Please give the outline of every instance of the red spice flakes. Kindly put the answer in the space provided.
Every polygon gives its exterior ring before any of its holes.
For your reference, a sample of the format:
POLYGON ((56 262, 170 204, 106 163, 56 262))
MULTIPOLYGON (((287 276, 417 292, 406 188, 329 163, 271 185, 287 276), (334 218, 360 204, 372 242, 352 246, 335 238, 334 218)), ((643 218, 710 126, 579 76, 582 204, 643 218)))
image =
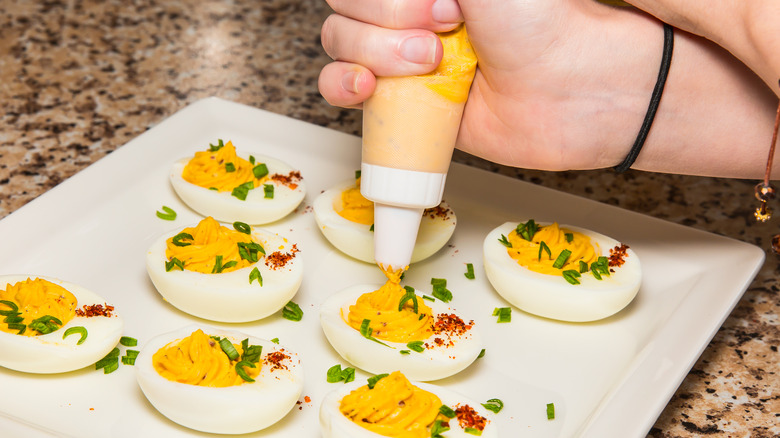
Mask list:
POLYGON ((487 419, 479 414, 472 408, 468 405, 459 406, 457 405, 455 411, 457 420, 461 428, 471 428, 483 431, 487 423, 487 419))
POLYGON ((108 305, 95 304, 93 305, 83 305, 81 309, 75 309, 75 316, 88 317, 103 316, 108 317, 112 316, 112 312, 114 311, 114 306, 108 305))
POLYGON ((274 270, 284 267, 288 262, 294 258, 296 253, 301 252, 297 247, 297 243, 292 245, 291 252, 287 253, 282 253, 281 251, 277 251, 270 254, 265 257, 265 265, 274 270))
POLYGON ((288 175, 276 174, 271 174, 270 179, 281 184, 288 186, 290 189, 295 190, 298 186, 297 182, 303 179, 300 172, 301 171, 291 171, 288 175))
POLYGON ((310 403, 311 402, 311 398, 309 396, 305 396, 304 399, 304 400, 306 403, 310 403))
POLYGON ((449 208, 444 207, 443 208, 441 204, 434 207, 425 209, 423 215, 432 219, 439 218, 443 220, 448 220, 452 212, 449 208))
MULTIPOLYGON (((473 327, 474 321, 472 320, 466 323, 459 317, 455 314, 439 314, 435 316, 431 329, 435 335, 443 335, 444 338, 438 337, 433 339, 434 344, 440 347, 444 346, 449 347, 454 346, 453 337, 465 335, 464 334, 473 327)), ((434 346, 426 343, 425 348, 434 348, 434 346)))
POLYGON ((608 263, 609 267, 618 267, 622 266, 625 262, 625 258, 627 255, 627 250, 629 246, 621 243, 621 244, 616 246, 612 249, 610 249, 609 261, 608 263))
POLYGON ((284 353, 285 349, 280 349, 282 350, 275 351, 268 354, 264 358, 264 364, 270 366, 270 371, 279 370, 286 370, 288 369, 287 365, 282 362, 291 358, 292 357, 284 353))

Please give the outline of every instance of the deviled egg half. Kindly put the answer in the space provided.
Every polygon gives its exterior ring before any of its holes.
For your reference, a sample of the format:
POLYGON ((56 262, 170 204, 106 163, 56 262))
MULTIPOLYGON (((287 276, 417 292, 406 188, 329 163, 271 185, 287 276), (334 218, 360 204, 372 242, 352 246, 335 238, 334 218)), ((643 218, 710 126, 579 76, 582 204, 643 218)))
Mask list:
POLYGON ((283 308, 296 293, 303 279, 303 267, 297 244, 279 235, 237 221, 230 226, 222 225, 213 218, 207 216, 197 224, 164 234, 155 241, 147 252, 146 264, 148 273, 155 287, 165 300, 182 311, 198 317, 221 322, 244 322, 257 320, 268 316, 283 308))
POLYGON ((410 382, 403 373, 395 371, 369 378, 367 384, 351 382, 327 394, 320 407, 320 425, 323 438, 370 438, 383 436, 424 437, 440 436, 447 437, 498 437, 498 428, 491 413, 480 404, 472 401, 455 392, 430 384, 410 382))
POLYGON ((399 370, 413 380, 428 381, 440 379, 456 374, 470 365, 479 355, 483 347, 482 339, 472 320, 465 319, 461 314, 439 299, 418 295, 412 287, 400 285, 400 270, 383 285, 356 285, 335 293, 322 303, 320 311, 321 326, 329 342, 340 355, 355 366, 371 373, 378 374, 399 370))
POLYGON ((266 428, 278 422, 294 407, 303 389, 303 369, 297 354, 278 344, 238 332, 191 326, 158 336, 147 342, 136 359, 135 365, 137 381, 144 394, 152 405, 167 418, 183 426, 203 432, 230 434, 248 433, 266 428))
POLYGON ((110 352, 117 344, 122 335, 124 327, 123 320, 103 298, 81 286, 50 277, 18 275, 0 275, 0 366, 19 371, 31 373, 60 373, 79 369, 93 364, 110 352))
POLYGON ((305 194, 305 186, 300 172, 278 159, 260 155, 238 156, 232 142, 219 140, 217 145, 210 145, 208 150, 196 152, 194 156, 181 159, 174 163, 170 172, 170 181, 178 196, 192 209, 204 216, 210 216, 225 222, 239 221, 254 225, 266 224, 281 219, 293 211, 303 201, 305 194))
MULTIPOLYGON (((321 232, 331 244, 346 255, 368 263, 375 263, 373 226, 374 222, 374 204, 361 195, 359 173, 357 179, 343 182, 325 191, 317 197, 312 205, 315 219, 321 232)), ((433 255, 448 242, 454 231, 457 221, 455 214, 446 202, 442 201, 438 206, 424 210, 411 259, 411 264, 423 260, 433 255)))
POLYGON ((641 285, 642 271, 638 256, 628 246, 600 233, 577 227, 554 223, 537 223, 532 219, 525 222, 507 222, 491 231, 485 238, 483 248, 485 270, 489 280, 497 292, 510 303, 526 312, 553 319, 576 322, 594 321, 613 315, 625 307, 634 299, 641 285))

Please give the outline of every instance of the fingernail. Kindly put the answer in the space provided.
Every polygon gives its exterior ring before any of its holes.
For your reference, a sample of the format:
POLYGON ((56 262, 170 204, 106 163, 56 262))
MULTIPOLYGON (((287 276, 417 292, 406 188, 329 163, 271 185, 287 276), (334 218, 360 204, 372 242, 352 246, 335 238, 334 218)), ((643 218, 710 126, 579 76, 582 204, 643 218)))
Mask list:
POLYGON ((341 85, 343 89, 347 91, 355 94, 359 94, 359 83, 362 78, 363 73, 361 72, 349 71, 345 74, 344 74, 341 80, 341 85))
POLYGON ((441 23, 457 23, 463 21, 461 10, 457 1, 455 0, 436 0, 432 7, 432 18, 441 23))
POLYGON ((400 46, 400 53, 401 57, 410 62, 421 64, 430 64, 435 62, 437 45, 437 38, 434 34, 430 36, 419 36, 411 37, 403 41, 400 46))

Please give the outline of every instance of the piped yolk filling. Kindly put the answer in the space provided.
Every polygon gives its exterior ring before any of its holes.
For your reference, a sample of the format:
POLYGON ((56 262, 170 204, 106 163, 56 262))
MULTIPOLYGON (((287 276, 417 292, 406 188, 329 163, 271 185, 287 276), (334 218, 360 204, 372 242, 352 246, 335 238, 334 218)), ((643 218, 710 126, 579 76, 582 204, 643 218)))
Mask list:
POLYGON ((403 272, 402 268, 397 270, 389 269, 384 270, 389 280, 376 291, 363 294, 358 298, 355 304, 350 306, 347 321, 349 325, 359 331, 364 320, 368 319, 373 337, 390 342, 408 343, 408 342, 426 339, 432 335, 433 315, 432 309, 424 303, 423 298, 417 297, 418 306, 416 314, 412 300, 407 300, 399 310, 399 306, 407 291, 400 284, 400 277, 403 272))
POLYGON ((342 398, 339 409, 341 413, 355 423, 366 429, 386 437, 420 438, 430 436, 429 428, 439 415, 439 409, 442 403, 438 396, 412 385, 402 373, 396 371, 376 382, 373 390, 366 386, 360 387, 342 398))
POLYGON ((184 269, 191 271, 203 273, 229 272, 246 267, 254 263, 242 257, 239 248, 239 243, 246 244, 255 243, 250 235, 223 226, 211 217, 207 217, 199 222, 197 226, 184 228, 178 236, 187 234, 193 237, 170 237, 166 242, 166 256, 168 260, 175 258, 183 262, 184 269), (219 265, 222 269, 214 269, 217 264, 217 256, 221 256, 219 265))
POLYGON ((268 179, 267 175, 259 179, 254 176, 253 168, 257 165, 237 156, 235 148, 230 140, 224 146, 214 151, 210 150, 196 152, 194 156, 185 166, 182 173, 182 178, 191 183, 207 189, 215 189, 220 192, 231 191, 235 188, 250 181, 254 183, 254 187, 258 187, 268 179))
MULTIPOLYGON (((40 278, 33 279, 29 279, 12 284, 7 284, 5 290, 0 290, 0 300, 13 302, 18 308, 15 316, 23 318, 18 324, 29 325, 32 321, 48 315, 56 318, 61 321, 64 326, 75 316, 75 311, 77 307, 77 298, 70 292, 61 286, 40 278)), ((7 322, 0 321, 0 331, 17 334, 19 330, 10 328, 7 322)), ((20 333, 25 336, 35 336, 41 334, 37 331, 30 328, 20 333)), ((0 311, 9 312, 14 308, 4 303, 0 303, 0 311)), ((7 319, 6 315, 3 319, 7 319)))
MULTIPOLYGON (((205 334, 202 330, 198 329, 189 336, 180 340, 168 344, 153 354, 153 366, 157 373, 168 380, 197 386, 224 387, 239 385, 245 382, 237 373, 235 369, 238 360, 231 361, 215 339, 205 334)), ((261 362, 257 362, 255 368, 247 367, 243 368, 247 375, 252 378, 256 377, 260 372, 261 362)), ((241 345, 233 344, 240 357, 243 352, 241 345)))
POLYGON ((508 254, 521 265, 535 272, 553 275, 560 275, 562 271, 571 269, 579 271, 579 261, 583 261, 589 265, 598 260, 599 252, 591 242, 589 237, 581 233, 561 227, 556 223, 539 228, 530 241, 519 235, 516 230, 512 231, 507 238, 511 246, 507 250, 508 254), (565 249, 571 251, 567 261, 559 268, 553 266, 557 258, 565 249), (550 253, 540 249, 542 241, 550 249, 550 253))

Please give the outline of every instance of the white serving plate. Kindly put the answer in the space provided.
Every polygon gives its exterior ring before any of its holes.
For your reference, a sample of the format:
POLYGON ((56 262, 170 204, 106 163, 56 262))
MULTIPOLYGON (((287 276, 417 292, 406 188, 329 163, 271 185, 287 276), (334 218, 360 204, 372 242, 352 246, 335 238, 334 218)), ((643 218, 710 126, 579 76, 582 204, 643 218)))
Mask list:
MULTIPOLYGON (((82 285, 105 297, 126 320, 126 335, 139 339, 139 349, 150 337, 196 322, 236 329, 266 339, 276 338, 302 355, 306 379, 303 395, 311 397, 273 427, 249 436, 278 437, 319 437, 317 412, 323 396, 337 384, 326 383, 326 369, 337 363, 348 365, 330 347, 320 329, 317 309, 327 295, 357 283, 380 283, 384 277, 377 268, 338 253, 320 234, 308 206, 320 192, 354 174, 360 163, 360 138, 224 100, 209 98, 191 105, 0 221, 0 274, 49 275, 82 285), (286 219, 264 227, 298 240, 306 271, 296 301, 306 313, 300 322, 285 321, 279 313, 255 323, 217 324, 191 317, 163 301, 146 275, 143 256, 156 235, 201 219, 176 197, 167 179, 170 164, 218 139, 232 140, 239 150, 274 156, 301 170, 309 191, 303 205, 286 219), (166 204, 180 214, 174 223, 158 219, 154 213, 166 204)), ((497 417, 502 436, 606 438, 643 437, 757 273, 765 253, 754 246, 458 164, 451 165, 445 197, 458 216, 458 226, 449 244, 432 258, 411 267, 405 283, 420 289, 430 288, 430 277, 447 277, 455 308, 468 309, 487 339, 487 355, 460 374, 437 383, 481 401, 500 397, 506 406, 497 417), (490 286, 483 272, 481 248, 484 235, 500 223, 528 217, 557 221, 592 229, 631 245, 643 262, 644 280, 637 298, 621 313, 600 322, 581 324, 555 322, 514 310, 511 324, 497 324, 492 309, 507 305, 490 286), (474 263, 476 280, 463 277, 466 263, 474 263), (546 403, 555 403, 556 419, 546 419, 546 403)), ((169 422, 148 403, 137 385, 132 367, 123 365, 109 376, 89 368, 59 375, 29 375, 0 368, 0 430, 3 436, 148 437, 206 436, 169 422)), ((356 379, 369 377, 359 371, 356 379)))

